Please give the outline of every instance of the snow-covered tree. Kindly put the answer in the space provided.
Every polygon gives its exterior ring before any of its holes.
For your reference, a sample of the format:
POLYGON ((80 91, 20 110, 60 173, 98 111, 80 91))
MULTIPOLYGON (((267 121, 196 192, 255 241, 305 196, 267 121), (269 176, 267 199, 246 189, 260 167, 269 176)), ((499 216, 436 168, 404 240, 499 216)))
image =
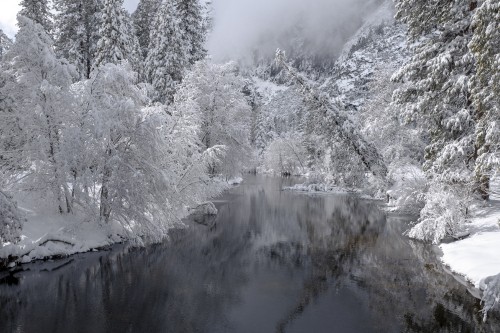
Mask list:
POLYGON ((12 40, 0 29, 0 62, 5 52, 9 49, 12 44, 12 40))
POLYGON ((473 28, 473 35, 469 46, 474 56, 476 72, 472 79, 472 99, 477 123, 475 136, 476 152, 476 159, 475 172, 476 180, 479 184, 479 190, 485 200, 489 195, 490 179, 500 167, 500 39, 500 1, 485 0, 475 13, 472 24, 473 28))
POLYGON ((83 175, 78 190, 80 202, 99 207, 98 217, 103 224, 114 220, 130 227, 136 235, 159 240, 166 236, 166 231, 186 214, 185 207, 194 206, 223 189, 209 179, 205 164, 208 160, 199 149, 197 135, 197 124, 192 117, 183 114, 181 106, 177 105, 175 110, 167 110, 161 105, 145 108, 147 101, 145 94, 134 82, 134 73, 128 68, 122 65, 106 64, 93 72, 91 78, 75 85, 83 111, 83 145, 82 158, 79 164, 83 175))
POLYGON ((467 217, 468 206, 469 202, 464 197, 463 189, 460 189, 454 186, 443 185, 442 183, 434 183, 430 188, 425 199, 425 206, 422 210, 417 224, 411 229, 407 233, 409 237, 435 244, 439 244, 443 239, 449 236, 457 237, 464 232, 464 222, 467 217))
POLYGON ((117 64, 122 61, 128 60, 136 71, 137 67, 138 54, 139 54, 137 38, 132 28, 131 18, 123 8, 123 0, 103 0, 98 33, 100 39, 96 45, 95 56, 93 66, 94 70, 103 65, 109 63, 117 64))
POLYGON ((211 172, 216 175, 220 173, 230 176, 238 173, 246 167, 251 156, 250 137, 250 123, 251 109, 242 91, 245 82, 236 73, 234 64, 230 63, 222 65, 214 64, 205 61, 201 61, 195 65, 185 78, 178 91, 188 91, 199 111, 200 127, 199 136, 205 150, 220 146, 226 147, 226 154, 219 165, 213 165, 211 172))
POLYGON ((76 66, 81 77, 85 79, 89 78, 94 58, 94 54, 98 40, 98 32, 100 3, 96 0, 54 0, 54 6, 57 11, 55 18, 56 50, 58 55, 66 59, 72 64, 76 66))
POLYGON ((205 36, 204 25, 203 8, 200 3, 200 0, 177 0, 177 9, 179 20, 179 26, 187 52, 187 61, 192 64, 204 58, 206 54, 206 50, 204 48, 205 36))
POLYGON ((189 51, 186 48, 180 27, 180 21, 175 2, 173 1, 165 1, 161 6, 150 31, 150 43, 149 50, 145 65, 145 71, 147 75, 148 81, 154 87, 155 91, 154 101, 164 103, 168 103, 172 102, 176 87, 182 80, 185 68, 187 64, 187 55, 189 51))
POLYGON ((474 182, 473 170, 476 156, 475 139, 476 120, 474 116, 470 86, 476 69, 474 59, 469 50, 468 45, 472 35, 472 18, 477 6, 477 1, 452 1, 440 0, 429 3, 413 0, 401 0, 396 3, 397 18, 407 25, 410 39, 413 43, 411 59, 393 76, 393 80, 405 83, 393 94, 393 102, 402 107, 401 114, 407 123, 416 125, 429 134, 429 142, 425 150, 424 170, 432 183, 419 222, 408 234, 412 237, 437 243, 447 236, 456 236, 466 220, 467 207, 474 182))
MULTIPOLYGON (((143 214, 144 207, 136 206, 137 202, 132 203, 139 189, 128 188, 128 184, 134 185, 139 173, 135 164, 147 161, 143 156, 137 160, 135 154, 147 151, 147 147, 142 147, 142 139, 154 140, 149 135, 154 133, 143 133, 141 111, 146 99, 138 87, 134 85, 133 75, 131 71, 119 65, 108 63, 95 69, 92 73, 90 79, 77 84, 74 89, 79 97, 80 107, 83 111, 82 125, 83 129, 83 151, 79 154, 86 159, 79 162, 80 174, 90 180, 83 183, 81 188, 76 190, 83 195, 89 192, 88 186, 97 186, 100 192, 90 196, 98 198, 96 204, 99 208, 99 216, 101 221, 105 223, 109 222, 113 212, 118 216, 132 218, 131 213, 132 209, 136 210, 138 215, 143 214)), ((154 144, 156 140, 149 143, 154 144)))
POLYGON ((397 2, 397 18, 408 25, 410 38, 414 41, 413 58, 394 75, 393 80, 408 83, 394 92, 393 101, 402 106, 402 113, 407 122, 414 122, 430 133, 430 142, 426 149, 424 166, 430 177, 449 183, 470 182, 471 170, 474 164, 474 118, 472 114, 469 85, 471 77, 474 72, 474 63, 467 46, 471 35, 471 10, 474 2, 467 1, 453 2, 442 0, 430 4, 414 0, 402 0, 397 2))
POLYGON ((308 110, 307 114, 304 118, 305 145, 310 157, 308 162, 309 166, 327 165, 331 169, 336 169, 340 173, 345 171, 350 174, 355 173, 362 175, 367 171, 371 172, 374 176, 384 180, 387 174, 387 168, 382 157, 374 145, 368 142, 361 132, 359 124, 354 123, 351 118, 347 116, 338 100, 333 101, 325 94, 314 88, 311 83, 287 63, 284 53, 278 49, 276 56, 277 63, 284 67, 300 88, 304 96, 308 110), (325 156, 330 156, 329 162, 324 160, 325 156), (354 165, 360 165, 358 169, 353 168, 354 165))
POLYGON ((127 39, 126 43, 128 46, 127 53, 128 51, 127 59, 131 65, 133 70, 141 75, 141 77, 144 77, 144 60, 141 53, 141 49, 133 21, 131 15, 123 7, 122 11, 125 18, 124 22, 125 38, 127 39))
POLYGON ((16 242, 20 237, 20 232, 22 229, 24 221, 24 218, 21 213, 18 209, 16 203, 12 201, 12 198, 5 193, 0 190, 0 248, 3 242, 16 242))
POLYGON ((136 9, 132 16, 133 21, 135 28, 136 33, 141 50, 142 56, 145 60, 149 51, 150 41, 150 32, 152 24, 155 20, 157 14, 162 1, 160 0, 140 0, 136 9))
POLYGON ((73 67, 55 56, 52 39, 41 25, 23 16, 18 16, 20 30, 16 36, 16 41, 4 57, 4 69, 8 76, 4 85, 1 89, 0 95, 9 97, 10 103, 8 110, 2 110, 4 121, 0 122, 3 131, 7 136, 7 143, 14 142, 14 144, 7 144, 7 151, 2 152, 1 166, 4 171, 9 172, 21 170, 25 173, 22 184, 25 190, 48 190, 53 196, 61 213, 71 211, 70 194, 62 149, 66 125, 72 123, 71 116, 72 99, 69 89, 76 74, 73 67))
POLYGON ((21 9, 19 13, 20 15, 28 18, 41 25, 48 34, 52 33, 53 25, 52 18, 52 14, 49 0, 22 0, 20 3, 21 9))
POLYGON ((264 152, 263 157, 263 166, 266 171, 270 171, 279 175, 301 175, 305 173, 306 169, 307 154, 303 146, 303 139, 298 135, 290 136, 281 137, 277 138, 270 143, 264 152))

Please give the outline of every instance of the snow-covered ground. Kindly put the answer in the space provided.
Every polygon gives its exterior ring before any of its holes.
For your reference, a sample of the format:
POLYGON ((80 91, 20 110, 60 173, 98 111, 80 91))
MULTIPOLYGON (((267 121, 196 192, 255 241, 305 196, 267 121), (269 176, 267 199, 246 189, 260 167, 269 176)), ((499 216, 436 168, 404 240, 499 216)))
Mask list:
POLYGON ((451 268, 453 272, 458 273, 462 275, 478 289, 482 280, 487 277, 500 274, 500 201, 493 201, 489 207, 485 207, 481 209, 477 209, 476 217, 472 219, 470 227, 471 236, 459 241, 439 246, 443 252, 442 261, 451 268))
MULTIPOLYGON (((500 195, 497 193, 492 195, 492 199, 485 207, 475 207, 472 213, 473 217, 469 227, 470 236, 464 239, 447 244, 440 245, 443 255, 441 260, 452 272, 463 276, 467 281, 471 283, 477 288, 483 290, 496 287, 489 283, 492 277, 500 274, 500 195)), ((493 188, 500 189, 498 181, 493 188)), ((499 295, 495 295, 497 304, 499 295)))
POLYGON ((19 263, 25 263, 34 260, 57 256, 65 256, 77 253, 81 253, 104 247, 121 241, 128 238, 128 231, 116 222, 112 222, 105 226, 103 226, 94 221, 89 221, 84 218, 82 214, 74 214, 62 215, 49 211, 41 204, 36 204, 31 201, 19 202, 19 207, 25 214, 27 220, 24 224, 21 236, 21 240, 16 244, 7 243, 0 247, 0 258, 6 258, 11 257, 11 261, 15 261, 19 263))
MULTIPOLYGON (((13 266, 17 264, 27 263, 35 260, 70 256, 74 254, 98 250, 121 242, 138 240, 133 223, 125 227, 117 221, 112 221, 104 225, 93 219, 85 218, 89 215, 82 212, 62 215, 48 208, 42 197, 35 200, 35 196, 17 196, 16 200, 19 208, 26 219, 21 234, 21 240, 16 243, 0 243, 0 267, 6 265, 13 266)), ((199 206, 205 208, 194 212, 201 216, 217 214, 217 210, 211 201, 199 206)), ((226 181, 233 186, 243 183, 242 177, 236 177, 226 181)), ((188 208, 185 215, 192 213, 188 208)))

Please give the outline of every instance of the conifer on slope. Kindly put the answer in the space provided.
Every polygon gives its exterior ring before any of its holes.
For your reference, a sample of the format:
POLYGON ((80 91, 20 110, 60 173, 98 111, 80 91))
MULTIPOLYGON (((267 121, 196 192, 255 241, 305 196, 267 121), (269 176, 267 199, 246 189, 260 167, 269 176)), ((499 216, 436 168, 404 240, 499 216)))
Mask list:
POLYGON ((185 46, 180 25, 177 9, 173 1, 166 1, 161 6, 151 29, 149 52, 145 64, 145 70, 149 83, 151 83, 155 90, 154 100, 163 103, 168 103, 172 102, 177 84, 181 82, 185 68, 187 64, 186 55, 188 51, 185 46))
POLYGON ((470 28, 472 12, 468 1, 453 2, 441 0, 430 3, 414 0, 401 0, 397 2, 397 18, 408 25, 410 38, 415 42, 412 59, 394 75, 393 80, 408 83, 395 91, 393 98, 394 102, 402 106, 403 117, 409 122, 414 122, 429 134, 429 143, 426 149, 424 166, 430 177, 451 184, 469 182, 474 162, 474 131, 475 127, 471 105, 469 84, 474 71, 474 63, 467 46, 472 32, 470 28))
POLYGON ((477 123, 475 135, 476 139, 476 155, 475 176, 478 183, 480 192, 485 199, 489 197, 490 180, 496 170, 500 169, 500 40, 500 1, 486 0, 475 13, 472 24, 474 32, 469 47, 475 58, 476 72, 472 79, 472 99, 477 123))
POLYGON ((150 33, 151 27, 162 1, 160 0, 139 0, 138 6, 136 10, 132 15, 133 22, 138 40, 140 46, 143 59, 146 59, 150 42, 150 33))
POLYGON ((58 12, 55 18, 55 22, 57 27, 56 34, 56 41, 55 45, 58 55, 64 57, 71 63, 76 66, 81 78, 89 78, 93 62, 98 40, 98 36, 96 28, 99 24, 100 6, 98 0, 54 0, 55 7, 58 12))
POLYGON ((192 64, 204 58, 206 54, 206 50, 204 49, 205 35, 203 23, 203 9, 199 1, 200 0, 177 0, 177 9, 180 21, 180 29, 188 50, 187 59, 190 64, 192 64))
POLYGON ((137 46, 136 37, 132 36, 131 25, 127 20, 131 20, 129 16, 125 14, 123 7, 123 0, 105 0, 103 1, 98 34, 100 39, 97 44, 93 66, 93 70, 107 63, 111 63, 116 64, 124 60, 129 60, 134 68, 134 62, 137 46))
POLYGON ((45 32, 51 34, 53 29, 52 16, 49 5, 49 0, 22 0, 20 4, 22 8, 19 14, 30 19, 36 23, 40 24, 44 28, 45 32))

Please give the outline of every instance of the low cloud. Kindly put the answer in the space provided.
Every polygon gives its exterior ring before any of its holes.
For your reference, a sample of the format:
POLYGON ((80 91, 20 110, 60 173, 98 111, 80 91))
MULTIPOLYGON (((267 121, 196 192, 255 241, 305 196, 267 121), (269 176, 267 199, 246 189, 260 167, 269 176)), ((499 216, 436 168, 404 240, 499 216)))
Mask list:
POLYGON ((362 19, 368 12, 372 11, 377 0, 214 0, 214 29, 208 40, 208 50, 215 60, 240 59, 251 56, 256 50, 262 55, 272 56, 277 47, 287 49, 291 38, 297 35, 294 30, 300 29, 299 35, 307 42, 307 47, 312 48, 320 55, 327 53, 332 54, 336 53, 350 35, 360 26, 362 19))

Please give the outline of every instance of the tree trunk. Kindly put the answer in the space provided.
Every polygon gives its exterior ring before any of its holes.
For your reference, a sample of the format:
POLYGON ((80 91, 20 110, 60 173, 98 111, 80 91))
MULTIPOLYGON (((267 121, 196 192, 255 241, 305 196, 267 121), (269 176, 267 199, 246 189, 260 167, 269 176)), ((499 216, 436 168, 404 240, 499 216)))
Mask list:
MULTIPOLYGON (((113 172, 107 163, 104 167, 103 177, 100 198, 100 219, 101 223, 109 223, 111 212, 111 208, 109 192, 109 181, 113 172)), ((111 155, 111 149, 107 148, 106 154, 108 158, 108 162, 111 155)))
POLYGON ((490 177, 486 175, 480 175, 482 176, 478 177, 478 182, 477 189, 483 200, 489 200, 490 194, 490 177))

